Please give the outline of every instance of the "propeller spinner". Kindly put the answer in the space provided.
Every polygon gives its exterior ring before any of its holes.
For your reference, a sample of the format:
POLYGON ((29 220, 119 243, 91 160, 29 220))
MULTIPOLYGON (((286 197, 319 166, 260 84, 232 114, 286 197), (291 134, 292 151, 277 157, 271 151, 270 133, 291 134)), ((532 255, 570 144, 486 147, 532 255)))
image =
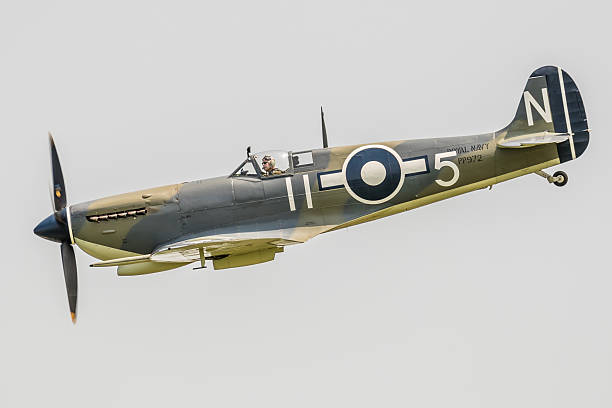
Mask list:
POLYGON ((56 148, 51 134, 49 134, 50 154, 51 158, 52 180, 52 194, 53 214, 46 218, 38 224, 34 230, 35 234, 43 238, 56 242, 61 243, 61 254, 70 312, 73 323, 76 323, 76 316, 78 284, 76 261, 71 236, 69 222, 69 209, 66 208, 67 204, 64 181, 60 163, 56 148))

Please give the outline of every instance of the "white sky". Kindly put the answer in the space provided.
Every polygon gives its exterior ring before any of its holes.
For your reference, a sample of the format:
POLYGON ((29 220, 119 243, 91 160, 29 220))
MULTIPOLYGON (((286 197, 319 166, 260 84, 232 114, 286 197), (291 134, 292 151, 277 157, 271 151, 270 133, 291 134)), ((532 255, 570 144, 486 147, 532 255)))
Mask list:
POLYGON ((612 279, 609 264, 610 195, 609 179, 611 65, 609 7, 595 1, 487 2, 271 2, 251 2, 59 2, 4 1, 0 6, 0 130, 3 135, 3 266, 0 281, 0 406, 10 407, 54 406, 71 407, 246 407, 379 406, 458 407, 609 407, 612 403, 612 279), (537 66, 560 65, 578 82, 593 132, 590 147, 579 160, 557 167, 568 172, 571 181, 561 190, 533 175, 379 221, 328 234, 278 255, 274 263, 223 271, 193 271, 189 268, 137 278, 117 278, 114 268, 90 270, 92 258, 77 249, 79 272, 79 321, 75 328, 70 323, 58 245, 36 238, 31 229, 50 212, 47 130, 56 136, 70 204, 146 187, 227 174, 242 160, 246 146, 297 150, 320 146, 319 104, 325 106, 330 144, 338 145, 488 132, 504 127, 514 114, 527 77, 537 66))

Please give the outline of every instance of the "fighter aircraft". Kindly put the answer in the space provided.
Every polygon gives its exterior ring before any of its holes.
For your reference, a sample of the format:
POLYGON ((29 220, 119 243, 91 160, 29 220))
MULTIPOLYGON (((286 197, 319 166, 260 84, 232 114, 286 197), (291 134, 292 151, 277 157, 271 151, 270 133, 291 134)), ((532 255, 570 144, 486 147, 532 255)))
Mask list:
MULTIPOLYGON (((523 92, 514 118, 509 125, 498 131, 470 136, 390 141, 329 148, 322 109, 323 148, 300 151, 277 150, 252 153, 248 147, 245 159, 231 172, 219 177, 141 190, 68 206, 63 175, 53 138, 49 136, 52 171, 53 213, 37 225, 33 233, 60 244, 70 311, 75 323, 77 307, 77 271, 73 244, 100 261, 90 266, 99 267, 116 266, 119 276, 139 275, 169 270, 196 262, 203 269, 209 259, 215 269, 234 268, 271 261, 288 246, 303 243, 317 235, 392 215, 528 174, 536 173, 557 186, 564 186, 569 179, 562 170, 550 175, 542 170, 576 158, 585 151, 589 140, 589 130, 581 96, 575 83, 566 72, 555 66, 545 66, 532 73, 523 92)), ((351 249, 339 249, 349 254, 351 249)))

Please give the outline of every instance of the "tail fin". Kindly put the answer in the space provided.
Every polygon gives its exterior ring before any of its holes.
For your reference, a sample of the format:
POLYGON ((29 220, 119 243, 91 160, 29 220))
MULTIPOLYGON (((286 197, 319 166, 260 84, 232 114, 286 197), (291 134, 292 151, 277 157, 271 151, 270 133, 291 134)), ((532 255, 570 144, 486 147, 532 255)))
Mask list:
POLYGON ((557 148, 560 161, 565 162, 579 157, 585 150, 589 141, 589 133, 586 115, 581 96, 576 84, 568 74, 559 67, 545 66, 534 71, 529 78, 523 93, 514 119, 508 126, 499 132, 501 143, 512 144, 512 140, 519 140, 534 134, 557 136, 557 148))

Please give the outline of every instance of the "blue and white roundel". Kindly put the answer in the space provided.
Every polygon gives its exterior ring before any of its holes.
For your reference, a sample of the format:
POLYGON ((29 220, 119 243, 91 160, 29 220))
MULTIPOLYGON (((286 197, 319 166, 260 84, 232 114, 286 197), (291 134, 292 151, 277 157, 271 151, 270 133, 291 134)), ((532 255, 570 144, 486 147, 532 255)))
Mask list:
POLYGON ((402 174, 401 163, 401 157, 392 149, 383 145, 367 145, 359 148, 350 153, 345 161, 342 170, 345 188, 351 196, 362 203, 371 204, 380 204, 392 199, 402 187, 404 178, 402 174))

